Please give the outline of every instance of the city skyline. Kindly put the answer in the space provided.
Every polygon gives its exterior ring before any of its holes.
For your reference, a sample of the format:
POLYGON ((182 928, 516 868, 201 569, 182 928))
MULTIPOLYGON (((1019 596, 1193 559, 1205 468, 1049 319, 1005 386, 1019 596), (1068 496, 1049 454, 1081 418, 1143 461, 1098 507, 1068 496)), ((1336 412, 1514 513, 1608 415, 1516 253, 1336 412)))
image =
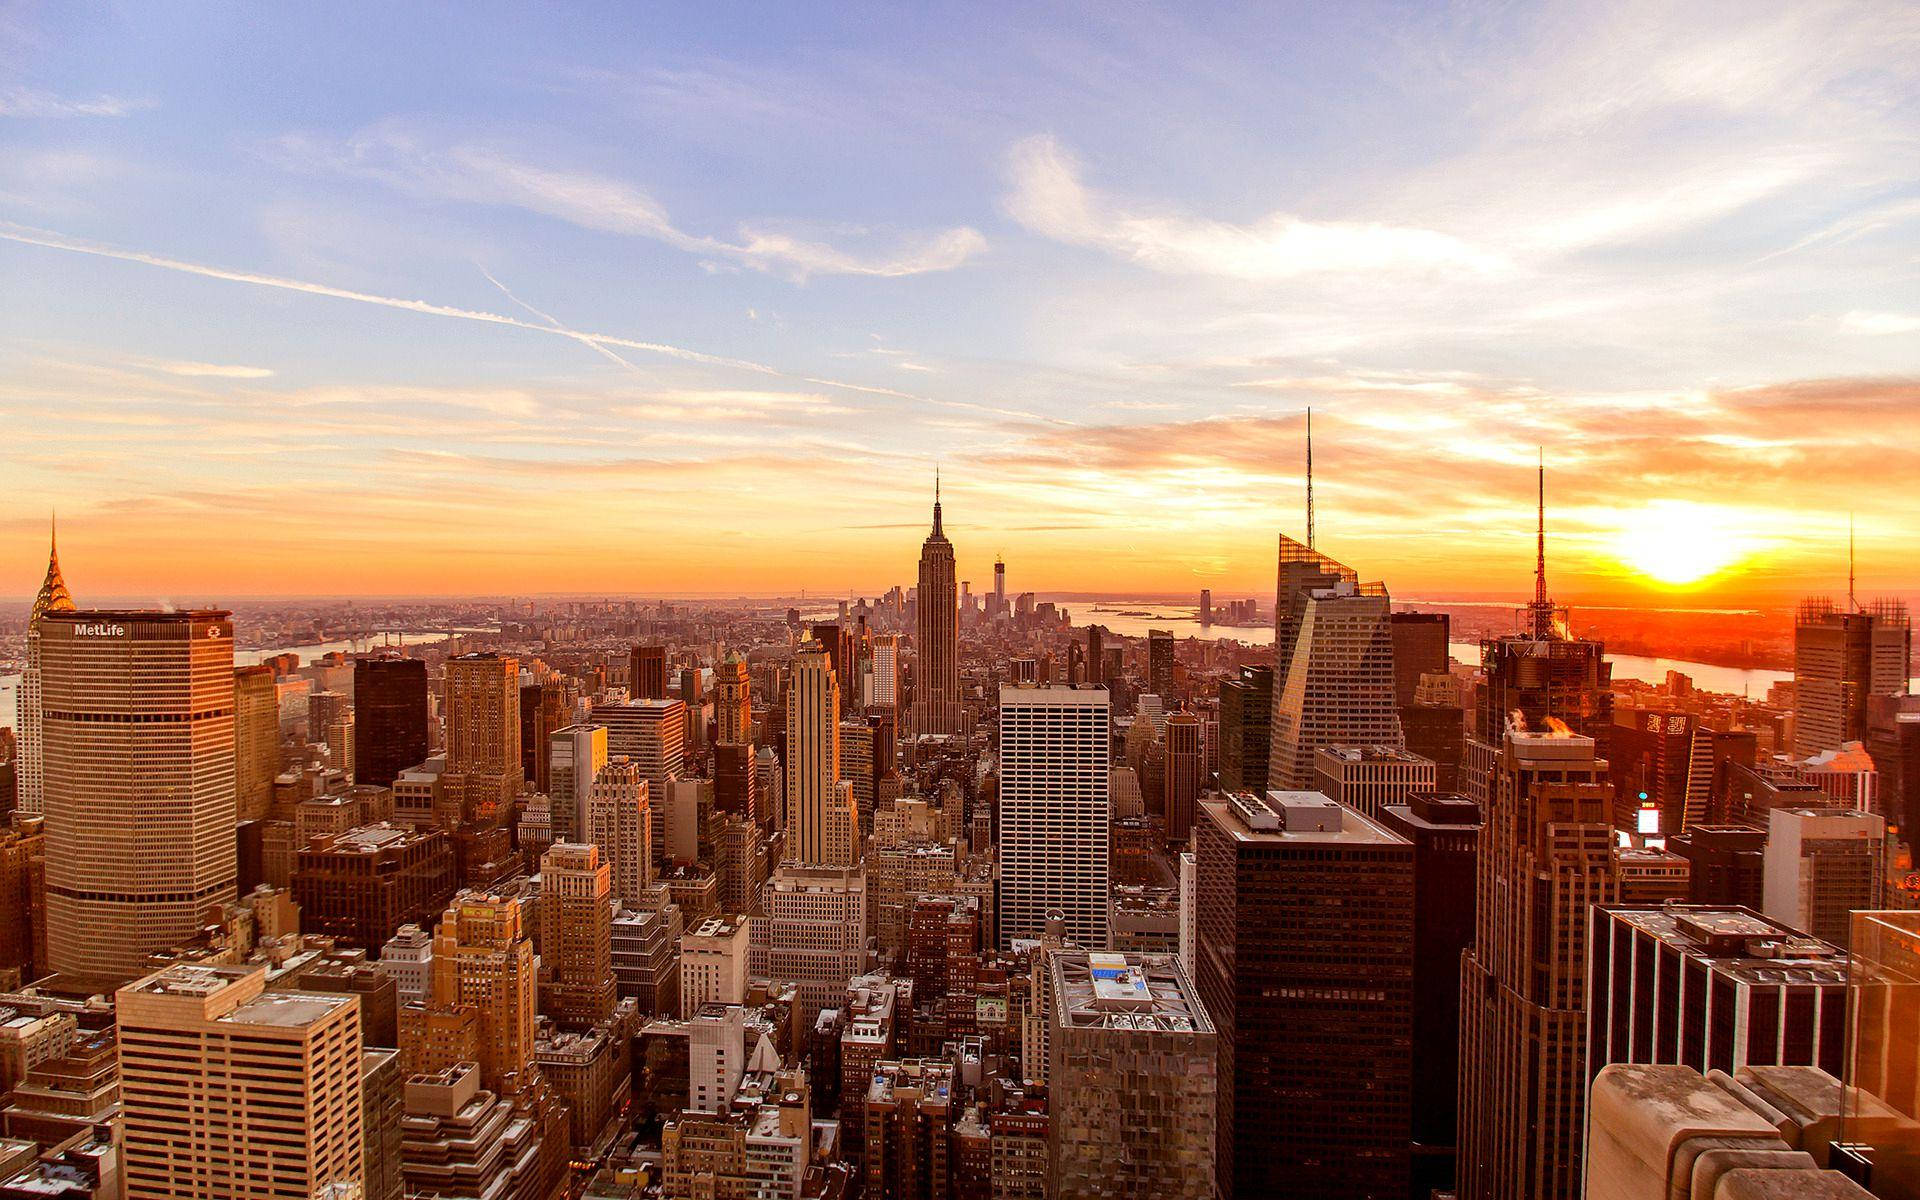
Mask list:
POLYGON ((257 14, 241 36, 216 14, 17 12, 0 23, 0 273, 0 419, 7 426, 0 562, 20 598, 40 573, 52 508, 93 597, 849 592, 901 582, 940 465, 961 577, 981 586, 1003 553, 1016 591, 1263 594, 1271 587, 1274 530, 1301 527, 1304 410, 1314 407, 1319 544, 1411 595, 1525 595, 1534 457, 1545 447, 1557 596, 1571 602, 1741 604, 1842 589, 1853 513, 1863 595, 1920 589, 1912 452, 1920 386, 1910 255, 1919 15, 1885 8, 1406 10, 1343 6, 1187 22, 1173 15, 1001 13, 993 23, 851 13, 661 16, 644 31, 592 9, 569 20, 493 12, 451 30, 427 13, 383 13, 380 39, 296 14, 257 14))

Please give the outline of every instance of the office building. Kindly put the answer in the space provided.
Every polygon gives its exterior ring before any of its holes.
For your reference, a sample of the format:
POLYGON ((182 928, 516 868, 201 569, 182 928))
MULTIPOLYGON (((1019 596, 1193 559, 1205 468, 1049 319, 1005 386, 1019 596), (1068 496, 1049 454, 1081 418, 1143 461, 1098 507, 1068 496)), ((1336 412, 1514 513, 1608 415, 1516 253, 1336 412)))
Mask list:
POLYGON ((42 673, 46 832, 46 881, 50 967, 59 972, 114 986, 144 972, 146 954, 189 940, 209 908, 235 899, 236 859, 232 625, 225 611, 64 611, 47 612, 37 625, 42 673))
POLYGON ((666 648, 662 645, 636 645, 631 649, 629 671, 629 696, 635 700, 662 700, 668 697, 666 648))
POLYGON ((390 788, 402 772, 426 760, 429 754, 429 693, 427 664, 421 660, 396 657, 360 658, 354 662, 353 698, 356 723, 355 782, 390 788))
POLYGON ((475 1063, 465 1062, 411 1075, 404 1082, 401 1161, 407 1195, 477 1197, 519 1200, 541 1196, 542 1130, 508 1099, 481 1087, 481 1072, 475 1063))
POLYGON ((597 772, 588 794, 584 839, 598 847, 610 869, 613 895, 625 907, 632 909, 643 907, 655 876, 653 836, 656 824, 651 809, 649 781, 643 777, 638 764, 624 757, 615 757, 597 772))
POLYGON ((1446 612, 1393 612, 1390 619, 1395 678, 1395 704, 1403 708, 1414 703, 1422 677, 1426 675, 1446 675, 1451 671, 1450 618, 1446 612))
POLYGON ((1051 1000, 1048 1080, 1051 1092, 1050 1169, 1056 1200, 1120 1196, 1145 1196, 1210 1200, 1215 1194, 1217 1034, 1192 985, 1174 957, 1063 950, 1046 958, 1051 1000))
POLYGON ((1480 838, 1475 942, 1462 965, 1461 1096, 1458 1177, 1461 1200, 1571 1200, 1578 1192, 1585 1109, 1584 1038, 1589 906, 1616 903, 1618 884, 1608 766, 1587 736, 1509 731, 1490 776, 1491 793, 1480 838))
POLYGON ((1609 1063, 1668 1063, 1733 1073, 1750 1065, 1815 1066, 1839 1075, 1845 1059, 1848 959, 1839 948, 1743 908, 1674 904, 1644 906, 1598 906, 1591 911, 1585 1061, 1589 1079, 1609 1063))
POLYGON ((820 1009, 837 1005, 851 979, 866 972, 866 877, 863 868, 789 863, 781 866, 766 883, 762 898, 763 916, 754 917, 751 938, 754 949, 765 946, 765 977, 796 984, 799 1028, 811 1029, 820 1009))
POLYGON ((12 978, 16 984, 34 981, 45 973, 48 958, 45 861, 46 845, 44 817, 15 812, 6 823, 0 823, 0 911, 9 915, 0 925, 0 978, 12 978))
POLYGON ((787 751, 786 762, 786 858, 794 862, 849 867, 858 862, 860 827, 848 790, 842 785, 839 683, 826 648, 809 641, 793 657, 786 706, 787 751))
POLYGON ((541 683, 524 684, 520 689, 521 749, 523 778, 534 791, 544 794, 550 793, 550 771, 549 740, 554 733, 569 723, 570 713, 565 686, 556 679, 541 683))
POLYGON ((1618 902, 1623 905, 1649 906, 1668 901, 1687 901, 1691 894, 1688 859, 1656 846, 1618 848, 1616 855, 1618 902))
POLYGON ((708 1004, 740 1005, 746 1002, 750 960, 750 924, 745 917, 713 916, 688 929, 680 938, 680 1002, 682 1015, 691 1017, 708 1004))
POLYGON ((665 887, 657 887, 649 896, 650 905, 636 910, 621 908, 612 923, 612 969, 619 999, 634 999, 641 1014, 679 1013, 679 943, 685 923, 679 906, 670 902, 665 887))
POLYGON ((539 1012, 565 1027, 580 1028, 610 1019, 615 1009, 615 985, 611 965, 611 929, 613 906, 610 870, 596 845, 564 842, 554 844, 541 859, 539 1012))
POLYGON ((1182 711, 1171 714, 1167 719, 1165 730, 1164 816, 1166 841, 1170 845, 1185 845, 1192 827, 1198 798, 1205 789, 1207 776, 1202 725, 1198 715, 1182 711))
POLYGON ((215 1196, 237 1200, 308 1200, 334 1185, 359 1185, 363 1179, 362 1056, 358 1001, 347 995, 265 992, 265 967, 179 964, 120 989, 115 1000, 120 1049, 123 1166, 128 1197, 197 1200, 215 1196))
POLYGON ((1314 750, 1332 744, 1400 746, 1405 744, 1394 702, 1393 649, 1389 617, 1392 605, 1383 584, 1359 582, 1349 569, 1284 536, 1281 540, 1281 595, 1276 627, 1276 666, 1268 783, 1271 788, 1304 790, 1313 787, 1314 750))
POLYGON ((1376 820, 1388 805, 1406 805, 1413 794, 1434 792, 1437 781, 1435 763, 1399 747, 1374 745, 1332 745, 1316 748, 1314 760, 1315 790, 1339 803, 1348 805, 1376 820))
POLYGON ((553 732, 548 741, 548 786, 554 841, 578 841, 585 837, 587 811, 595 780, 609 759, 608 732, 604 725, 574 724, 553 732))
MULTIPOLYGON (((649 784, 649 794, 657 801, 664 801, 670 782, 680 777, 684 768, 686 720, 683 701, 673 700, 644 700, 593 707, 592 722, 608 727, 607 748, 610 757, 625 757, 632 761, 649 784)), ((664 861, 666 840, 660 824, 660 804, 653 808, 652 844, 656 868, 664 861)))
POLYGON ((1147 683, 1149 691, 1160 697, 1165 705, 1171 707, 1176 704, 1174 660, 1175 644, 1171 630, 1149 630, 1147 639, 1148 659, 1147 683))
POLYGON ((1685 832, 1667 839, 1667 850, 1688 860, 1688 897, 1691 903, 1724 907, 1741 907, 1760 911, 1764 906, 1764 864, 1767 830, 1746 826, 1694 825, 1685 832))
POLYGON ((516 659, 488 652, 458 655, 446 663, 446 770, 440 779, 445 804, 456 809, 461 823, 496 824, 504 820, 523 781, 520 749, 519 666, 516 659))
POLYGON ((1219 787, 1221 791, 1266 791, 1268 758, 1271 735, 1271 713, 1274 671, 1269 666, 1242 666, 1237 678, 1222 681, 1219 691, 1219 787))
POLYGON ((376 951, 405 925, 432 922, 458 887, 454 853, 444 830, 414 829, 382 822, 317 836, 297 849, 291 881, 292 898, 299 905, 301 932, 330 936, 347 945, 376 951))
POLYGON ((524 1073, 531 1062, 537 1011, 536 961, 518 901, 504 896, 465 891, 444 912, 434 938, 430 991, 422 1008, 402 1010, 401 1033, 403 1058, 410 1072, 434 1072, 470 1059, 480 1064, 482 1082, 498 1090, 511 1074, 524 1073))
POLYGON ((272 668, 264 665, 236 668, 234 675, 234 715, 236 818, 239 822, 265 820, 271 813, 275 781, 281 766, 277 689, 272 668))
POLYGON ((395 981, 397 1002, 402 1005, 423 1001, 430 995, 433 952, 433 936, 427 929, 415 924, 408 924, 400 927, 381 949, 378 968, 395 981))
POLYGON ((716 744, 748 745, 753 741, 752 726, 751 686, 747 661, 738 651, 729 651, 715 672, 715 692, 716 744))
POLYGON ((883 634, 872 637, 870 674, 868 678, 865 700, 867 707, 883 709, 892 716, 897 727, 898 723, 901 691, 901 666, 900 637, 896 634, 883 634))
POLYGON ((1067 936, 1084 948, 1106 948, 1108 941, 1110 700, 1105 688, 1003 687, 1000 693, 999 849, 1001 856, 1000 938, 1003 946, 1018 938, 1039 938, 1052 911, 1063 915, 1067 936))
POLYGON ((1851 912, 1886 908, 1886 823, 1883 817, 1860 810, 1830 809, 1778 809, 1771 812, 1764 858, 1763 898, 1765 916, 1845 949, 1849 945, 1851 912))
POLYGON ((1872 698, 1907 694, 1912 652, 1911 622, 1905 605, 1897 601, 1880 601, 1865 609, 1843 609, 1824 599, 1803 600, 1796 615, 1794 671, 1795 715, 1793 752, 1803 758, 1868 738, 1869 711, 1872 698))
POLYGON ((1458 1118, 1461 959, 1474 938, 1477 856, 1481 825, 1479 807, 1462 795, 1429 792, 1410 795, 1404 803, 1384 806, 1378 818, 1383 826, 1412 844, 1414 864, 1413 934, 1412 1109, 1411 1173, 1416 1196, 1453 1188, 1458 1118))
POLYGON ((954 549, 944 533, 937 482, 932 528, 921 549, 916 597, 916 665, 914 678, 913 731, 915 736, 954 734, 960 730, 962 713, 958 667, 958 617, 954 549))
POLYGON ((1263 796, 1240 792, 1204 801, 1196 827, 1197 989, 1219 1038, 1216 1170, 1219 1194, 1263 1197, 1404 1196, 1409 1186, 1412 1074, 1410 1047, 1414 999, 1414 846, 1378 823, 1315 793, 1270 791, 1263 796))

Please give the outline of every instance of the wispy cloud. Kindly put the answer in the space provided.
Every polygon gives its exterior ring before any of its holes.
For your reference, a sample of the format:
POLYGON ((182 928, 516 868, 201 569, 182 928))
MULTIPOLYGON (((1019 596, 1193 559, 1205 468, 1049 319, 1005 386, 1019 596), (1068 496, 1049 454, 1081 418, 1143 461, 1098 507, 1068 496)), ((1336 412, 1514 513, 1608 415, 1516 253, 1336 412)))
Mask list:
POLYGON ((275 373, 272 369, 252 366, 175 360, 142 360, 141 365, 166 374, 177 376, 234 379, 260 379, 272 377, 275 373))
POLYGON ((105 94, 86 98, 63 97, 50 92, 23 87, 0 89, 0 117, 43 119, 94 117, 116 118, 155 107, 155 101, 143 99, 131 99, 105 94))
POLYGON ((1920 332, 1920 315, 1857 311, 1848 313, 1840 318, 1839 325, 1842 331, 1852 334, 1869 335, 1888 335, 1920 332))
POLYGON ((767 221, 740 225, 733 240, 680 229, 655 197, 628 182, 591 172, 542 166, 495 148, 466 144, 438 148, 395 126, 382 126, 340 144, 293 134, 276 142, 273 155, 286 166, 375 178, 405 193, 436 200, 521 208, 592 230, 659 241, 683 251, 763 271, 801 278, 816 275, 896 277, 953 270, 987 248, 984 235, 969 226, 954 227, 928 236, 895 238, 892 245, 854 251, 767 221))
POLYGON ((1092 247, 1160 271, 1254 280, 1279 280, 1330 272, 1431 271, 1483 274, 1503 270, 1501 257, 1434 230, 1350 221, 1313 221, 1280 211, 1243 225, 1110 200, 1083 184, 1080 166, 1054 138, 1041 134, 1016 143, 1010 155, 1010 190, 1004 205, 1013 218, 1032 231, 1063 242, 1092 247))

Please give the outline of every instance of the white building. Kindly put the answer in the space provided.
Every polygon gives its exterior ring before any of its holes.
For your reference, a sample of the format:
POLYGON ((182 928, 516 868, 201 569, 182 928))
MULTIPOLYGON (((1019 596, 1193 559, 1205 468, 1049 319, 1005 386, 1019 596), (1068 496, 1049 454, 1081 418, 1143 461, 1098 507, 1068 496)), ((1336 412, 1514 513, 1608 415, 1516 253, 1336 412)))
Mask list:
POLYGON ((609 759, 608 729, 604 725, 576 724, 553 732, 549 740, 549 792, 553 815, 553 832, 555 841, 581 841, 587 826, 587 807, 595 778, 609 759))
POLYGON ((433 939, 431 933, 416 924, 409 923, 402 925, 382 947, 376 969, 395 980, 397 1004, 402 1005, 426 999, 430 987, 433 956, 433 939))
POLYGON ((745 917, 708 917, 696 927, 685 932, 681 939, 681 1012, 691 1018, 708 1003, 741 1004, 745 1001, 750 972, 750 925, 745 917))
POLYGON ((999 794, 1001 871, 1001 940, 1039 938, 1050 910, 1062 914, 1067 937, 1085 948, 1105 948, 1108 943, 1110 698, 1104 686, 1002 687, 1000 694, 1000 761, 999 794))
POLYGON ((1801 808, 1771 810, 1763 866, 1763 906, 1765 915, 1797 930, 1845 948, 1850 940, 1851 911, 1885 908, 1886 821, 1878 815, 1858 810, 1801 808))

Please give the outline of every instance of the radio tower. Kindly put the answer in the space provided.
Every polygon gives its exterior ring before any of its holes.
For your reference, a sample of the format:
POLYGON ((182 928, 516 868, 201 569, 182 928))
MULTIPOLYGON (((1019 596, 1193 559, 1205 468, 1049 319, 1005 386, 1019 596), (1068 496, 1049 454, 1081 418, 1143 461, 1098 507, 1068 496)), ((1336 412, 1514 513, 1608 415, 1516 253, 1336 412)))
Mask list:
POLYGON ((1306 540, 1309 549, 1315 548, 1315 520, 1313 486, 1313 464, 1311 430, 1311 406, 1306 409, 1306 540))
POLYGON ((1547 593, 1544 518, 1544 449, 1541 448, 1538 473, 1537 524, 1537 551, 1535 593, 1529 608, 1531 616, 1531 634, 1537 640, 1549 640, 1553 635, 1553 607, 1547 593))

